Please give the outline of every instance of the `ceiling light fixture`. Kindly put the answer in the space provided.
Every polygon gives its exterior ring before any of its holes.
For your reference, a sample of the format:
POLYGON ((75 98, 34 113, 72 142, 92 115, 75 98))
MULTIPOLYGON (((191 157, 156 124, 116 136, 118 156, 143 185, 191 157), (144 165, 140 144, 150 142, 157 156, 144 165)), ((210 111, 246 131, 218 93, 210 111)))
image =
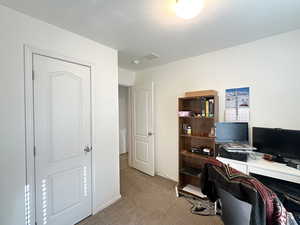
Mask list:
POLYGON ((203 0, 176 0, 175 11, 177 16, 184 19, 190 19, 195 17, 200 13, 204 6, 203 0))

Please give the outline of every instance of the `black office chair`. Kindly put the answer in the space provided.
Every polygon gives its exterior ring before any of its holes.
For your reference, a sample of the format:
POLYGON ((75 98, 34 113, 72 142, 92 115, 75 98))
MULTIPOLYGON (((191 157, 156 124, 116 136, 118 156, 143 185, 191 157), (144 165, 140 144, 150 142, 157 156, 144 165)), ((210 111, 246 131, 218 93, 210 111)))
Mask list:
POLYGON ((222 218, 225 225, 260 225, 275 224, 296 225, 297 223, 292 214, 288 213, 274 192, 269 189, 256 179, 248 176, 214 159, 209 159, 203 169, 201 177, 201 188, 203 193, 213 202, 215 202, 220 199, 222 207, 222 218))
POLYGON ((250 223, 250 218, 252 207, 249 203, 240 200, 235 197, 231 194, 221 188, 217 188, 217 192, 220 198, 222 210, 222 215, 221 217, 225 225, 249 225, 250 223))

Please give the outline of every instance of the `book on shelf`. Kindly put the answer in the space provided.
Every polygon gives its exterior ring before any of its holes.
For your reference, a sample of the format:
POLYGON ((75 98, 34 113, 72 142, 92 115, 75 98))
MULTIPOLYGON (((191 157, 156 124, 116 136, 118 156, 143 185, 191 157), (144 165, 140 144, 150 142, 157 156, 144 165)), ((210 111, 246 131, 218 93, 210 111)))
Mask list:
POLYGON ((204 117, 210 118, 214 117, 214 109, 215 105, 213 104, 215 104, 214 99, 211 99, 201 98, 200 106, 201 116, 204 117))
POLYGON ((209 114, 208 112, 209 116, 210 117, 214 117, 214 99, 210 99, 209 102, 209 114))
POLYGON ((206 100, 205 105, 205 116, 208 117, 209 117, 209 100, 206 100))
POLYGON ((201 98, 200 102, 201 112, 201 116, 204 117, 206 116, 206 112, 205 114, 206 108, 206 103, 205 98, 201 98))

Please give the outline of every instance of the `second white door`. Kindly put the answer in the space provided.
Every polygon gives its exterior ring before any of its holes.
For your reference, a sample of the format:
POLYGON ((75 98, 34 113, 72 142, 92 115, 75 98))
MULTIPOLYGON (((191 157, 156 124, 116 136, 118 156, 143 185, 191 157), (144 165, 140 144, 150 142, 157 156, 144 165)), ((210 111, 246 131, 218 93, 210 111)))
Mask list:
POLYGON ((136 86, 132 89, 133 119, 133 135, 132 158, 132 163, 133 167, 149 175, 154 176, 155 172, 154 161, 154 142, 155 138, 153 121, 153 98, 154 88, 153 83, 148 86, 136 86))
POLYGON ((73 225, 91 214, 91 129, 90 84, 90 68, 88 67, 40 55, 33 55, 34 85, 34 128, 36 155, 35 159, 36 179, 36 220, 38 225, 73 225))

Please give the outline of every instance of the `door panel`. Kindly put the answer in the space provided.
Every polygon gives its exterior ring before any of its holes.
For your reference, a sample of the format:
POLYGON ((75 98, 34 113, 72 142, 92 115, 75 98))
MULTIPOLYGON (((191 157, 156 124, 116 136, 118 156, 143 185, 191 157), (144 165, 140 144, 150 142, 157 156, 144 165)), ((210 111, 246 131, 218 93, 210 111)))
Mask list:
POLYGON ((152 93, 147 90, 139 89, 135 88, 136 93, 135 98, 135 103, 136 121, 135 125, 136 133, 137 135, 146 137, 148 132, 148 125, 149 123, 148 118, 149 120, 148 113, 148 104, 149 106, 148 100, 150 96, 148 96, 152 93))
POLYGON ((80 136, 82 112, 81 113, 82 101, 81 95, 82 83, 82 79, 79 77, 74 75, 67 72, 60 72, 58 73, 54 73, 49 77, 51 81, 50 94, 51 99, 50 103, 50 107, 51 125, 51 133, 52 155, 53 161, 61 160, 72 157, 77 156, 81 153, 80 144, 80 136))
POLYGON ((77 168, 77 169, 61 172, 52 176, 50 176, 51 181, 52 197, 51 202, 52 200, 53 204, 51 215, 55 215, 62 212, 67 209, 69 209, 80 204, 80 189, 82 177, 82 172, 81 168, 77 168), (66 192, 64 191, 67 186, 70 186, 74 188, 70 189, 66 192), (61 193, 65 193, 62 196, 61 193))
POLYGON ((153 110, 153 84, 150 86, 138 86, 134 87, 132 91, 133 95, 132 97, 133 109, 133 142, 132 163, 133 167, 141 171, 150 175, 154 176, 154 141, 153 110))
POLYGON ((148 147, 148 143, 146 142, 136 141, 136 149, 139 151, 136 151, 136 160, 141 162, 146 163, 148 162, 148 154, 149 156, 148 147))
POLYGON ((83 151, 87 146, 91 148, 90 87, 90 68, 83 66, 39 55, 33 55, 33 67, 35 74, 34 85, 34 129, 36 152, 35 162, 36 166, 36 218, 38 224, 63 225, 70 225, 78 222, 91 214, 91 153, 83 151))

